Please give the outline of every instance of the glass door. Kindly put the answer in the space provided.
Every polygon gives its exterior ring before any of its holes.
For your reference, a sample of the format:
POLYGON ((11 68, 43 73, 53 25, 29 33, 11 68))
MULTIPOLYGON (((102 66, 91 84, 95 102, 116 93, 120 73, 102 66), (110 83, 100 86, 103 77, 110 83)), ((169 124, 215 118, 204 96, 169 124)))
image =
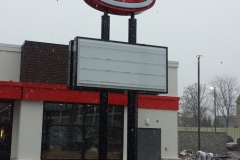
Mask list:
POLYGON ((11 145, 12 129, 12 114, 13 116, 12 109, 12 103, 0 102, 0 160, 10 160, 11 149, 11 145))

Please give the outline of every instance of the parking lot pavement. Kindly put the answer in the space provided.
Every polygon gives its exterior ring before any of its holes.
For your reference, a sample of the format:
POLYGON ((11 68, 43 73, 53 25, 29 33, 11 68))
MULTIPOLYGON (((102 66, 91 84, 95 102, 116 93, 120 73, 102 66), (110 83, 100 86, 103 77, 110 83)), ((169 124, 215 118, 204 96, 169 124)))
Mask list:
POLYGON ((239 158, 240 160, 240 151, 228 151, 228 154, 232 156, 230 157, 234 157, 233 158, 238 160, 239 158))

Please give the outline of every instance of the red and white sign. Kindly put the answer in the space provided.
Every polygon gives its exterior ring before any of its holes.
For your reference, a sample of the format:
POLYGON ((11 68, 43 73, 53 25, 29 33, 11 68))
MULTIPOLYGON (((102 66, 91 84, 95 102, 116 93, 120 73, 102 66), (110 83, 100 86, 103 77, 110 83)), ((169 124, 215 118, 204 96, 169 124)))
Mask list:
POLYGON ((88 5, 100 11, 104 11, 106 8, 108 11, 108 13, 118 15, 128 15, 132 13, 138 14, 150 8, 155 4, 156 0, 84 0, 88 5))

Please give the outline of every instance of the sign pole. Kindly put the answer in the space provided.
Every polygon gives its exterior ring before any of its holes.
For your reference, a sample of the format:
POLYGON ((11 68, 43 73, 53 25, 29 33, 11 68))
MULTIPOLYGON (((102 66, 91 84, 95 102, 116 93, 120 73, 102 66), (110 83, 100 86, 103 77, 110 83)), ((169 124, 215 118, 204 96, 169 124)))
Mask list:
MULTIPOLYGON (((107 127, 108 109, 108 92, 106 89, 102 89, 100 92, 100 101, 99 120, 99 148, 98 159, 101 160, 106 160, 107 158, 107 127)), ((105 9, 104 14, 102 17, 102 26, 101 39, 104 41, 109 41, 110 23, 110 17, 107 10, 106 11, 105 9)))
MULTIPOLYGON (((137 160, 137 136, 138 118, 138 96, 137 91, 128 91, 128 121, 127 140, 127 159, 132 160, 137 160)), ((131 13, 131 17, 129 20, 129 34, 128 43, 131 44, 136 44, 136 38, 137 20, 134 18, 135 14, 133 13, 131 13)))

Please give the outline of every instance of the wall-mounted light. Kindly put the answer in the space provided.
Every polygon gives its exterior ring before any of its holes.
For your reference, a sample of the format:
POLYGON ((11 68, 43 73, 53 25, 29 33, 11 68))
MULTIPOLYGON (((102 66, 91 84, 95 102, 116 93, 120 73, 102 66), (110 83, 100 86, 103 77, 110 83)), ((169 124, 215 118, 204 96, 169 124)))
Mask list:
POLYGON ((4 134, 4 129, 1 129, 0 134, 0 138, 3 138, 4 134))
POLYGON ((149 118, 146 118, 145 120, 145 124, 148 125, 149 125, 149 120, 150 122, 149 118))

